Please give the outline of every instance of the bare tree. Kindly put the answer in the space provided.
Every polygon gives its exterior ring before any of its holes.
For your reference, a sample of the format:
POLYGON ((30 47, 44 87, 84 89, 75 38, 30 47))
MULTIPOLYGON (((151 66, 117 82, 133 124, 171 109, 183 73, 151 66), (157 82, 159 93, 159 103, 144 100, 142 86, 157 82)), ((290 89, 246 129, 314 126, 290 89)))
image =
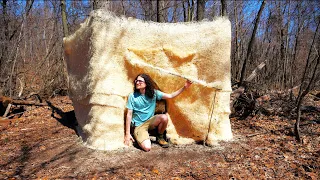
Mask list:
MULTIPOLYGON (((299 46, 299 41, 301 33, 300 33, 302 30, 302 26, 303 28, 301 21, 301 12, 300 14, 301 8, 301 4, 299 1, 296 5, 296 9, 298 13, 296 24, 296 31, 294 39, 295 39, 294 42, 293 46, 294 46, 292 54, 292 58, 291 58, 293 63, 291 63, 290 68, 291 69, 293 69, 296 61, 298 48, 299 46)), ((293 71, 292 71, 290 79, 290 89, 293 89, 294 84, 293 80, 294 81, 293 71)), ((290 96, 290 99, 292 99, 292 90, 290 96)))
POLYGON ((0 66, 0 70, 3 71, 2 66, 3 62, 4 64, 5 59, 7 59, 8 55, 8 49, 9 35, 9 31, 8 27, 9 25, 7 9, 7 0, 2 0, 2 4, 1 2, 2 8, 2 28, 4 32, 4 37, 0 36, 2 37, 1 39, 3 43, 2 42, 1 49, 0 66))
POLYGON ((265 5, 265 1, 263 1, 261 5, 257 15, 254 22, 254 28, 252 32, 251 36, 247 50, 247 52, 245 53, 247 53, 243 63, 242 70, 241 68, 240 82, 241 86, 243 84, 243 80, 245 75, 246 69, 246 65, 250 55, 253 44, 253 43, 257 29, 260 18, 265 5))
POLYGON ((318 67, 320 63, 320 59, 319 48, 317 51, 317 55, 316 62, 313 69, 312 70, 312 66, 309 65, 312 63, 311 58, 312 48, 313 50, 316 39, 320 40, 320 38, 317 38, 317 36, 319 29, 320 22, 320 18, 319 17, 319 21, 317 24, 316 30, 314 34, 313 38, 309 51, 307 58, 306 63, 301 81, 300 90, 299 88, 299 93, 296 104, 297 106, 297 117, 295 125, 295 131, 296 139, 299 141, 301 141, 300 129, 299 127, 300 123, 300 119, 301 113, 300 111, 302 102, 305 96, 312 90, 312 85, 316 82, 314 82, 316 75, 317 71, 319 70, 318 67), (310 80, 307 77, 309 73, 308 73, 310 70, 311 68, 311 72, 312 72, 310 80))
POLYGON ((63 27, 64 37, 68 36, 69 33, 68 30, 67 18, 66 11, 66 4, 65 0, 60 0, 61 9, 62 23, 63 27))
MULTIPOLYGON (((308 83, 307 81, 307 87, 303 90, 299 91, 299 95, 300 95, 298 99, 297 106, 297 116, 294 130, 297 141, 301 141, 300 127, 301 109, 301 105, 304 98, 308 93, 312 90, 315 83, 316 75, 319 70, 320 59, 320 55, 318 53, 316 63, 314 66, 314 69, 312 70, 312 74, 310 79, 308 83), (301 92, 302 91, 304 92, 301 92)), ((304 83, 303 81, 302 83, 304 83)))
POLYGON ((19 53, 22 37, 26 19, 28 16, 33 4, 34 0, 28 0, 26 3, 24 10, 24 11, 21 22, 13 32, 10 36, 7 43, 11 42, 10 43, 14 45, 12 46, 8 56, 7 57, 7 63, 11 65, 11 69, 10 69, 8 82, 9 86, 8 85, 9 91, 9 95, 11 98, 14 93, 13 91, 17 81, 17 73, 16 69, 17 59, 19 53), (19 34, 16 41, 13 43, 11 40, 14 38, 17 33, 19 34))
MULTIPOLYGON (((17 70, 16 72, 17 66, 16 68, 18 54, 20 47, 25 21, 32 7, 34 1, 32 0, 28 0, 26 3, 25 9, 25 13, 23 15, 22 19, 21 24, 18 31, 19 33, 18 39, 12 51, 13 52, 14 50, 14 56, 12 60, 12 65, 9 77, 9 93, 10 99, 13 95, 14 87, 15 87, 15 83, 19 80, 20 84, 20 89, 22 89, 19 93, 18 96, 20 97, 22 94, 23 87, 22 87, 23 85, 20 79, 18 78, 17 77, 17 70)), ((11 102, 7 107, 7 108, 3 116, 4 117, 6 117, 11 107, 11 102)), ((9 55, 9 61, 11 57, 9 55)), ((14 35, 15 34, 11 35, 14 36, 14 35)))

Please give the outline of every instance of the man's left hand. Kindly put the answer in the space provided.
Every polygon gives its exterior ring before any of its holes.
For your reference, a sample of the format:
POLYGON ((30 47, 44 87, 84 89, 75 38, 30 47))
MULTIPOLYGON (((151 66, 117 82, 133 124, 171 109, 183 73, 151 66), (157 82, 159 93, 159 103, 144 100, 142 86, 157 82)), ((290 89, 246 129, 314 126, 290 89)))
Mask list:
POLYGON ((188 88, 192 85, 192 81, 188 80, 187 80, 184 87, 187 89, 188 88))

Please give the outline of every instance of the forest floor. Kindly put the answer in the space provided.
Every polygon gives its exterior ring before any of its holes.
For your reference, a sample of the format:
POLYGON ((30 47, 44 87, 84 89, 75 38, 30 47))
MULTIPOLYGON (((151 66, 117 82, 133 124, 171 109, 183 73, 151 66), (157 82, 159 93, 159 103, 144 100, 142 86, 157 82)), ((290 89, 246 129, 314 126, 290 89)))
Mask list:
MULTIPOLYGON (((67 120, 53 112, 52 108, 47 106, 37 107, 30 105, 20 117, 16 116, 11 119, 0 120, 0 179, 137 179, 268 179, 320 179, 320 116, 319 111, 302 113, 301 131, 303 142, 298 144, 293 134, 294 119, 282 114, 265 115, 259 114, 242 119, 237 117, 231 118, 231 122, 234 140, 226 142, 220 142, 212 147, 196 144, 180 146, 172 146, 167 149, 163 149, 159 145, 154 143, 151 152, 144 152, 134 147, 113 151, 101 151, 89 149, 82 144, 73 129, 69 128, 67 124, 62 121, 67 120)), ((50 99, 51 104, 65 112, 73 111, 72 103, 66 95, 50 99)), ((320 108, 320 101, 311 102, 313 107, 320 108)))

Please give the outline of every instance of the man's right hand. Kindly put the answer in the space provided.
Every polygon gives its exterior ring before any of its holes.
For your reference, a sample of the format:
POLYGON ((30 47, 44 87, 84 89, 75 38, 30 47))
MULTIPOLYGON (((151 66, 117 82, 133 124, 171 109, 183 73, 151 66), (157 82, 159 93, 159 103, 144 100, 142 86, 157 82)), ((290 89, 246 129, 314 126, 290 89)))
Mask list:
POLYGON ((130 133, 129 135, 125 135, 124 142, 125 145, 129 146, 130 145, 130 141, 133 142, 134 142, 134 140, 132 136, 131 135, 130 133))

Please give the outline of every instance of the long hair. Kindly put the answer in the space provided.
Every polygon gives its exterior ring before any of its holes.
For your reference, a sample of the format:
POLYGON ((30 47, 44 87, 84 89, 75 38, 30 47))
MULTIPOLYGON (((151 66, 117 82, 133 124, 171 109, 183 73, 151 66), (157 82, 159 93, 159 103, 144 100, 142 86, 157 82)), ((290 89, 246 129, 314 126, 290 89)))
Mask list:
MULTIPOLYGON (((137 76, 135 79, 136 81, 139 76, 143 78, 146 84, 145 93, 146 96, 151 99, 154 97, 155 93, 155 89, 158 89, 155 82, 152 79, 149 75, 143 73, 138 75, 137 76)), ((134 92, 139 92, 138 88, 137 90, 136 88, 136 84, 134 81, 134 92)))

